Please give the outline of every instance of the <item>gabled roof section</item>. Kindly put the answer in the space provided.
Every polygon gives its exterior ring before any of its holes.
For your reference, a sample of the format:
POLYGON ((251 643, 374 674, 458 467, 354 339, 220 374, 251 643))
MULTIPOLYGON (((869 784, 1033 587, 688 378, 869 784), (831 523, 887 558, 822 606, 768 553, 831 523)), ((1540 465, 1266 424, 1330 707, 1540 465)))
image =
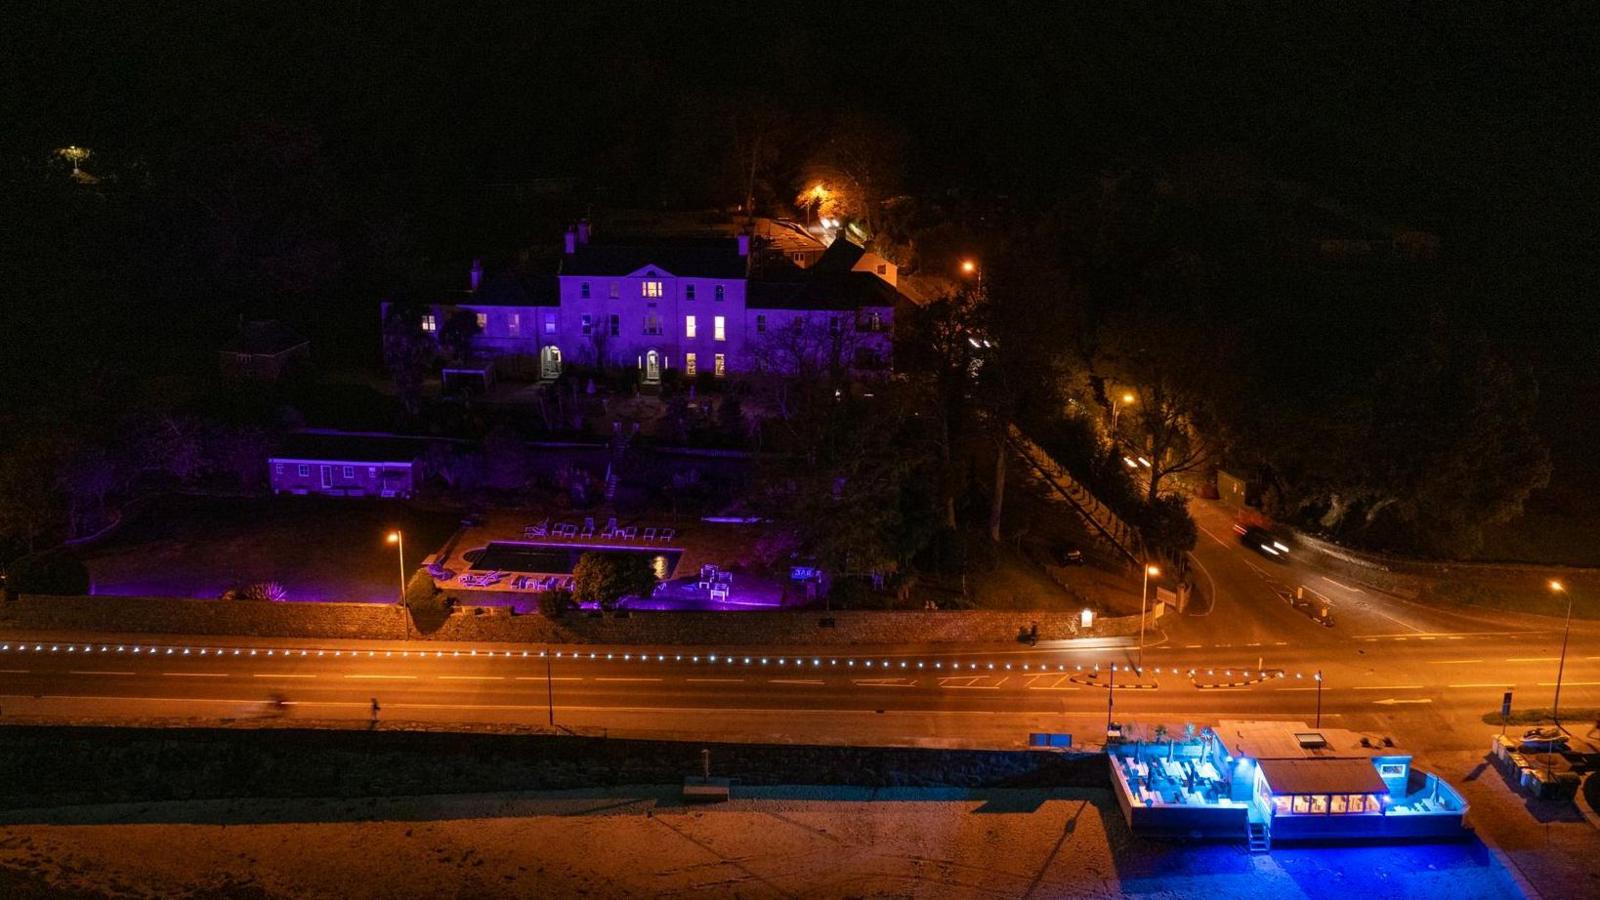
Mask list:
POLYGON ((817 272, 815 266, 798 279, 773 281, 753 279, 747 287, 746 306, 753 309, 835 310, 854 310, 864 308, 890 308, 907 299, 892 286, 872 273, 848 271, 837 275, 817 272))
POLYGON ((465 306, 489 306, 508 307, 531 306, 559 306, 558 282, 555 276, 548 274, 526 274, 514 271, 506 271, 490 276, 477 292, 463 293, 451 302, 465 306))
POLYGON ((865 248, 854 243, 841 235, 832 242, 811 268, 819 273, 840 274, 851 272, 866 252, 865 248))
POLYGON ((269 454, 269 459, 337 462, 346 463, 411 463, 424 456, 429 441, 396 436, 336 433, 297 432, 286 437, 277 452, 269 454))
POLYGON ((747 257, 740 254, 735 239, 659 239, 619 240, 579 245, 574 253, 563 256, 560 273, 566 276, 624 276, 650 268, 679 277, 742 278, 747 274, 747 257))

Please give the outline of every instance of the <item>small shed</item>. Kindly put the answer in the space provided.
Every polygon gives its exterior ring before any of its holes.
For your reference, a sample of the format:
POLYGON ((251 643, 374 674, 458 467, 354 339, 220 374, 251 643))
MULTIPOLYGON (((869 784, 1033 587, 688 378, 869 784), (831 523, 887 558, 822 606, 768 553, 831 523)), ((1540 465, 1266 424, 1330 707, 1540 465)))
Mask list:
POLYGON ((310 340, 276 319, 243 322, 238 334, 219 350, 219 366, 223 376, 274 382, 310 359, 310 340))

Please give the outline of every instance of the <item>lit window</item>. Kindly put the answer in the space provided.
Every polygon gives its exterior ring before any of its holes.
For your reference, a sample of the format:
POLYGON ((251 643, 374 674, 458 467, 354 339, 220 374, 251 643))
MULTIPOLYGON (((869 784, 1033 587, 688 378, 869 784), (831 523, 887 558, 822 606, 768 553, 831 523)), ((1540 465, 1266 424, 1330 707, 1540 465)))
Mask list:
POLYGON ((696 297, 696 288, 694 284, 690 283, 685 285, 684 289, 685 293, 685 299, 693 301, 696 297))
POLYGON ((715 301, 723 301, 725 298, 725 285, 717 284, 714 289, 714 297, 715 301))
POLYGON ((610 282, 609 295, 611 299, 618 299, 620 296, 620 283, 616 281, 610 282))
POLYGON ((609 334, 614 337, 620 335, 620 316, 612 313, 609 317, 609 334))
POLYGON ((520 336, 520 313, 509 313, 507 317, 508 336, 515 337, 520 336))
POLYGON ((766 316, 758 314, 755 319, 755 329, 757 333, 765 333, 766 329, 766 316))
POLYGON ((343 478, 348 479, 352 479, 355 477, 354 472, 354 466, 343 466, 343 478))
POLYGON ((714 355, 714 376, 720 378, 726 374, 726 359, 725 354, 719 353, 714 355))
POLYGON ((693 352, 689 352, 685 354, 685 375, 688 377, 694 377, 697 373, 697 354, 693 352))
POLYGON ((1311 814, 1320 815, 1328 813, 1328 795, 1312 795, 1311 798, 1310 810, 1311 814))
POLYGON ((301 464, 296 467, 299 477, 307 477, 310 473, 310 466, 306 464, 301 464))
POLYGON ((685 318, 685 326, 684 330, 686 338, 693 339, 697 337, 697 325, 696 316, 688 314, 685 318))
POLYGON ((1332 814, 1344 814, 1350 811, 1349 799, 1347 795, 1332 795, 1331 799, 1330 810, 1332 814))
POLYGON ((642 283, 642 296, 648 298, 661 298, 663 295, 663 283, 660 281, 655 281, 647 280, 642 283))
POLYGON ((487 329, 488 321, 488 315, 483 312, 476 312, 476 323, 480 331, 487 329))
POLYGON ((428 333, 435 333, 437 330, 437 320, 435 314, 429 313, 423 315, 421 321, 421 331, 428 333))
POLYGON ((593 328, 592 317, 588 314, 584 314, 580 316, 581 328, 581 333, 586 336, 592 334, 593 328))
POLYGON ((1272 799, 1275 815, 1288 815, 1292 814, 1291 803, 1292 798, 1289 796, 1274 796, 1272 799))
POLYGON ((661 317, 655 313, 649 313, 644 316, 643 333, 646 335, 660 335, 662 332, 661 317))
POLYGON ((557 329, 556 315, 553 313, 546 313, 544 323, 544 332, 547 334, 554 334, 557 329))
POLYGON ((1293 800, 1292 809, 1294 814, 1308 814, 1310 811, 1310 799, 1305 795, 1294 795, 1293 800))
POLYGON ((725 341, 725 316, 718 315, 714 317, 714 341, 725 341))
POLYGON ((877 332, 881 331, 883 326, 882 317, 879 312, 874 311, 868 315, 866 323, 867 330, 873 332, 877 332))

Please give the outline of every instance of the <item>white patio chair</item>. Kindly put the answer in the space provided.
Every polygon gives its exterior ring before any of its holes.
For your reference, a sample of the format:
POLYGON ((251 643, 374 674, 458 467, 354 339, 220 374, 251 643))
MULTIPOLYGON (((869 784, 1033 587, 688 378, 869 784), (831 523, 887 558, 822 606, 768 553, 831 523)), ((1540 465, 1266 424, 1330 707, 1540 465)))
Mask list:
POLYGON ((658 536, 658 541, 662 543, 670 542, 675 537, 675 529, 671 528, 663 528, 658 536))
POLYGON ((643 540, 646 542, 654 542, 657 532, 656 528, 652 527, 644 529, 643 536, 643 540))

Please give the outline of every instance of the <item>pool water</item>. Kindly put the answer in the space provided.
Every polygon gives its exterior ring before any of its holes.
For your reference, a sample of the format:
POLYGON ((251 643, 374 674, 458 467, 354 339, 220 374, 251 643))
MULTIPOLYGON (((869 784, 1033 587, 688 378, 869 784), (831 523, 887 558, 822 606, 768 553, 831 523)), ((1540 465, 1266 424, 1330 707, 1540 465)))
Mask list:
POLYGON ((637 554, 662 560, 655 565, 658 579, 670 579, 682 554, 681 550, 640 547, 557 545, 514 542, 492 542, 484 548, 466 552, 463 556, 475 571, 498 571, 543 574, 570 574, 584 552, 608 552, 637 554))

